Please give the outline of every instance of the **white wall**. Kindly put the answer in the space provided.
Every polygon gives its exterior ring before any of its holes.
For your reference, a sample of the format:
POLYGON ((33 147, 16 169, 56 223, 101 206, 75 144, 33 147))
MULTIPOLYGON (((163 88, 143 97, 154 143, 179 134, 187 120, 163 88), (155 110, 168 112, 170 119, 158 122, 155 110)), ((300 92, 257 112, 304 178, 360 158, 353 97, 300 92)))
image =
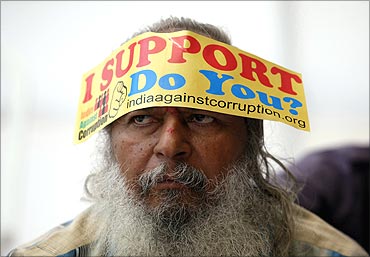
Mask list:
POLYGON ((232 36, 234 45, 246 51, 303 74, 312 132, 306 133, 280 123, 266 122, 266 140, 271 151, 281 157, 296 158, 318 147, 335 146, 346 143, 369 144, 369 1, 294 2, 212 1, 117 2, 81 2, 63 1, 21 2, 1 1, 1 248, 1 255, 6 254, 11 247, 30 240, 58 224, 72 218, 88 205, 80 201, 84 178, 91 169, 91 154, 94 147, 94 139, 79 145, 73 145, 72 139, 81 79, 83 74, 98 64, 134 32, 146 25, 169 16, 185 16, 224 27, 232 36))

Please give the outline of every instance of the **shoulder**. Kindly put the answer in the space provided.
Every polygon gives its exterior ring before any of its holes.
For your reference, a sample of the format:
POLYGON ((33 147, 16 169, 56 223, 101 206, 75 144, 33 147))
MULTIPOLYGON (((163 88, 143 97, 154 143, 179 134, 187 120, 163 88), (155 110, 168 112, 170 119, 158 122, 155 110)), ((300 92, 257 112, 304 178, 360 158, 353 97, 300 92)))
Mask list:
POLYGON ((318 251, 322 254, 325 253, 326 256, 369 256, 363 248, 359 244, 349 237, 327 223, 316 215, 305 209, 297 205, 294 206, 295 219, 295 223, 294 239, 302 245, 309 245, 318 251))
POLYGON ((7 256, 59 256, 63 257, 82 256, 86 255, 87 248, 94 240, 93 236, 97 234, 93 232, 97 229, 96 228, 93 223, 91 217, 91 208, 89 208, 83 212, 72 221, 58 226, 54 228, 38 238, 30 242, 20 246, 11 251, 7 256))

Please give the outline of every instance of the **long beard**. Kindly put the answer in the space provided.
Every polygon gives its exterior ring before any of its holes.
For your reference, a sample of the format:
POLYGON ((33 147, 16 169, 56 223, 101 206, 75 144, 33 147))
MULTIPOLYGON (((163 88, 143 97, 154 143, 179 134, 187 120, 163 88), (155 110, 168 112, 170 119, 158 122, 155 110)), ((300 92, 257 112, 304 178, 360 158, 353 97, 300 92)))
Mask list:
POLYGON ((181 164, 175 170, 174 176, 179 183, 183 183, 189 190, 185 193, 181 190, 166 190, 157 195, 161 200, 158 206, 150 207, 146 201, 151 192, 151 188, 160 182, 167 170, 165 165, 148 172, 138 179, 139 191, 125 181, 120 168, 115 164, 107 170, 96 175, 92 186, 96 194, 101 196, 96 200, 95 209, 96 217, 101 223, 99 238, 93 248, 91 255, 122 256, 269 256, 272 252, 272 240, 274 232, 273 224, 278 222, 273 213, 278 211, 274 204, 266 200, 266 196, 261 193, 246 169, 248 161, 240 161, 229 168, 226 177, 217 181, 209 181, 197 169, 181 164))

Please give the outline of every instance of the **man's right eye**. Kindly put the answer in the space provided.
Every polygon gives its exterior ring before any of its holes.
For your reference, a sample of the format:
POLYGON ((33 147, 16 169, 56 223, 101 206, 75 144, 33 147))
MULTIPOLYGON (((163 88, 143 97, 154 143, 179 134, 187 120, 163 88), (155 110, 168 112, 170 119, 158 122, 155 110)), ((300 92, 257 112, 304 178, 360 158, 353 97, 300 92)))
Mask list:
POLYGON ((150 124, 154 122, 154 118, 152 116, 148 115, 139 115, 132 117, 131 121, 137 125, 146 125, 150 124))

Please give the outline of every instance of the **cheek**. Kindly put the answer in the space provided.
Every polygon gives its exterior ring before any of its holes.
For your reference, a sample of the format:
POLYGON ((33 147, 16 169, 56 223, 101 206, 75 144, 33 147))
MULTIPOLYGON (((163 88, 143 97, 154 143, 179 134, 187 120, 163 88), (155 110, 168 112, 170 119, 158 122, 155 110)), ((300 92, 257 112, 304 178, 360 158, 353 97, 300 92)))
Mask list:
POLYGON ((130 180, 138 176, 145 168, 147 161, 150 157, 151 149, 152 144, 147 142, 142 142, 130 139, 124 139, 123 138, 114 140, 113 147, 114 154, 118 163, 121 167, 123 173, 126 178, 130 180))
POLYGON ((243 155, 245 147, 243 141, 235 137, 229 138, 219 137, 221 138, 213 137, 211 140, 211 142, 200 144, 197 152, 200 153, 200 161, 201 159, 200 167, 208 178, 212 179, 219 176, 226 175, 227 170, 226 169, 230 164, 237 160, 243 155))

